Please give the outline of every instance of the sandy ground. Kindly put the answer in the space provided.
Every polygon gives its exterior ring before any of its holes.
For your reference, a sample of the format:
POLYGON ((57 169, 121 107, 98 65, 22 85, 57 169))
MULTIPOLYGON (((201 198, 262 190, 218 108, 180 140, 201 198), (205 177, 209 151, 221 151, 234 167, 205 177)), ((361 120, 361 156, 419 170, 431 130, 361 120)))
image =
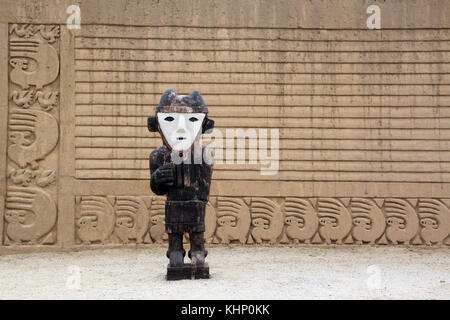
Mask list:
POLYGON ((209 248, 208 260, 212 278, 207 280, 185 280, 168 282, 164 279, 167 260, 164 247, 140 249, 102 249, 77 252, 18 254, 0 256, 0 299, 214 299, 450 299, 450 248, 362 247, 285 247, 231 246, 209 248))

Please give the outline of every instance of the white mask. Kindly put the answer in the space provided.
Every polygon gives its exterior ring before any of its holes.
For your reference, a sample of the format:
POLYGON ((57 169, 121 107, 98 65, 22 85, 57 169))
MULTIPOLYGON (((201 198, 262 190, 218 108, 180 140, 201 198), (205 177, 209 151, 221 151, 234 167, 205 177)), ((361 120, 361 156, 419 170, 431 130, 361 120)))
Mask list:
POLYGON ((189 149, 199 135, 205 117, 205 113, 166 113, 158 112, 157 114, 159 127, 160 127, 166 141, 174 151, 185 151, 189 149))

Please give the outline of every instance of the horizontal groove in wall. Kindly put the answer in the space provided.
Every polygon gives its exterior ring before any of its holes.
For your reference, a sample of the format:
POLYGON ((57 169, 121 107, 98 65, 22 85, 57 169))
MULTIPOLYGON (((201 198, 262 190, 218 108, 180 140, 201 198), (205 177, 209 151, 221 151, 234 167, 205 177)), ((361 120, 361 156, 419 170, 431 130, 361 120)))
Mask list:
MULTIPOLYGON (((299 61, 295 62, 277 61, 273 62, 263 61, 244 61, 246 62, 213 60, 209 61, 194 61, 176 60, 174 59, 167 61, 155 59, 151 60, 135 60, 123 58, 124 59, 115 59, 105 58, 99 59, 98 57, 94 59, 84 58, 75 58, 75 62, 79 65, 88 64, 92 65, 95 64, 106 63, 131 65, 134 64, 158 64, 163 65, 180 63, 181 64, 190 64, 195 65, 201 64, 214 66, 214 64, 228 65, 232 66, 242 64, 276 65, 277 64, 283 66, 298 66, 323 65, 326 67, 338 67, 347 66, 370 65, 374 67, 379 66, 422 66, 420 65, 429 66, 445 66, 449 64, 449 62, 430 62, 426 61, 420 62, 412 62, 404 61, 396 63, 392 62, 368 62, 364 61, 354 62, 342 62, 344 63, 326 61, 316 62, 318 61, 305 62, 299 61)), ((95 71, 95 69, 87 69, 90 70, 95 71)))
MULTIPOLYGON (((321 182, 325 181, 332 182, 347 182, 351 181, 368 182, 394 182, 435 183, 446 183, 450 182, 450 173, 428 173, 425 175, 421 173, 401 173, 386 173, 382 174, 378 173, 344 173, 340 174, 332 173, 320 173, 284 172, 280 172, 276 175, 272 176, 266 175, 261 175, 260 172, 239 172, 226 171, 214 173, 213 180, 222 181, 226 180, 263 181, 308 181, 321 182)), ((109 179, 129 179, 127 178, 149 180, 149 172, 145 171, 142 174, 138 172, 124 171, 110 169, 108 170, 97 170, 93 171, 77 170, 76 179, 109 179)))
MULTIPOLYGON (((449 183, 445 182, 436 181, 438 182, 430 181, 421 182, 415 181, 392 181, 388 180, 380 181, 350 180, 342 180, 338 181, 332 180, 302 180, 302 183, 327 183, 325 184, 333 183, 337 184, 346 183, 357 183, 370 184, 374 183, 391 184, 404 184, 406 185, 411 184, 418 185, 416 184, 422 185, 426 188, 426 185, 434 185, 438 188, 443 185, 447 185, 449 183)), ((115 183, 118 181, 126 182, 127 181, 139 183, 140 182, 147 183, 148 178, 139 178, 130 177, 132 178, 114 177, 86 177, 76 176, 76 180, 79 180, 79 182, 85 182, 90 181, 103 183, 111 181, 115 183)), ((286 183, 292 183, 297 181, 287 180, 282 180, 280 179, 276 181, 272 180, 265 179, 257 180, 252 180, 226 179, 222 179, 218 180, 213 178, 215 181, 215 183, 226 183, 224 182, 239 183, 243 182, 246 183, 253 183, 257 182, 262 183, 277 182, 281 184, 286 183)))
POLYGON ((78 71, 75 75, 75 82, 89 84, 97 83, 110 84, 118 83, 124 85, 139 84, 151 84, 155 85, 168 84, 172 85, 193 84, 197 85, 210 84, 220 85, 243 84, 250 85, 257 84, 282 86, 280 85, 327 85, 331 86, 336 85, 432 85, 446 85, 450 84, 450 73, 440 74, 416 74, 412 75, 402 74, 327 74, 320 75, 295 73, 297 74, 266 74, 262 77, 261 75, 254 73, 230 73, 225 76, 218 73, 208 74, 200 72, 186 73, 138 73, 128 72, 130 73, 118 72, 78 71))
MULTIPOLYGON (((446 129, 426 129, 414 130, 390 129, 347 129, 343 128, 339 129, 329 129, 317 128, 313 129, 297 128, 291 129, 279 128, 279 138, 304 139, 367 139, 388 140, 393 139, 404 140, 427 139, 443 140, 450 139, 450 130, 446 129)), ((124 137, 147 138, 152 136, 158 136, 154 133, 149 133, 147 129, 139 128, 135 130, 124 129, 120 127, 115 129, 103 127, 93 128, 89 130, 77 127, 75 130, 75 137, 95 137, 99 138, 104 137, 124 137)))
MULTIPOLYGON (((216 121, 216 127, 243 128, 336 128, 389 129, 450 129, 450 118, 435 118, 419 119, 415 118, 411 119, 349 119, 343 118, 339 119, 327 118, 274 118, 249 118, 227 117, 216 121)), ((112 116, 102 116, 100 117, 85 116, 81 117, 77 117, 75 124, 78 126, 97 126, 120 127, 128 127, 132 128, 147 127, 147 119, 144 117, 134 117, 120 118, 112 116)))
MULTIPOLYGON (((322 93, 317 94, 315 93, 304 93, 270 93, 264 94, 265 96, 288 97, 290 96, 295 97, 302 97, 306 96, 311 97, 319 96, 335 97, 333 96, 354 97, 363 97, 367 96, 372 97, 392 97, 415 96, 422 97, 420 96, 445 97, 450 96, 450 94, 431 94, 433 93, 425 94, 414 94, 410 93, 398 94, 382 94, 384 93, 371 94, 370 92, 366 94, 354 94, 342 93, 344 94, 322 93)), ((87 94, 108 95, 118 95, 122 94, 131 95, 160 95, 160 93, 144 92, 128 92, 120 90, 119 92, 105 91, 94 91, 76 92, 76 94, 81 95, 87 94)), ((227 96, 259 96, 259 93, 227 93, 223 92, 221 93, 217 92, 216 95, 227 96)), ((214 94, 214 91, 209 94, 214 94)))
POLYGON ((190 37, 199 34, 203 37, 211 38, 220 37, 228 38, 253 37, 258 37, 266 39, 276 39, 280 38, 284 39, 325 40, 351 40, 355 39, 374 40, 410 40, 433 39, 442 39, 446 40, 450 38, 449 29, 445 28, 384 28, 381 30, 370 30, 366 28, 353 28, 355 29, 341 28, 332 29, 326 28, 304 28, 300 27, 290 28, 264 27, 244 27, 222 26, 213 27, 164 25, 156 26, 101 24, 89 24, 84 26, 81 30, 80 36, 85 37, 93 36, 95 37, 102 36, 117 37, 124 34, 128 37, 148 37, 153 35, 177 38, 190 37))
MULTIPOLYGON (((315 162, 303 161, 279 160, 279 171, 284 171, 327 172, 446 172, 450 172, 450 161, 444 162, 406 162, 372 161, 368 162, 360 161, 313 161, 315 162)), ((148 160, 122 159, 87 159, 79 158, 76 164, 77 169, 94 169, 149 170, 148 164, 148 160)), ((260 171, 261 163, 251 164, 247 163, 241 164, 228 164, 224 161, 220 162, 216 161, 214 165, 214 170, 236 170, 241 171, 245 170, 256 171, 260 171)))
MULTIPOLYGON (((427 84, 419 85, 410 84, 406 86, 402 85, 361 85, 357 84, 347 85, 335 84, 337 85, 326 85, 306 84, 298 85, 290 84, 286 85, 254 84, 249 85, 237 84, 200 84, 195 87, 199 92, 208 92, 208 94, 232 95, 237 96, 245 95, 249 96, 254 95, 277 96, 349 96, 403 96, 407 95, 414 96, 446 96, 450 95, 450 85, 443 84, 435 85, 431 85, 427 84)), ((85 94, 112 94, 125 93, 131 95, 135 95, 150 94, 164 92, 168 86, 177 88, 178 91, 188 91, 192 89, 192 85, 178 84, 169 85, 157 84, 103 83, 99 82, 93 83, 82 83, 78 82, 75 87, 76 93, 85 94)))
POLYGON ((413 50, 394 50, 396 49, 388 50, 387 49, 381 50, 330 50, 325 49, 321 50, 308 49, 302 50, 272 49, 236 49, 224 48, 198 49, 188 48, 184 49, 176 48, 159 48, 155 47, 147 48, 135 48, 137 47, 130 48, 125 46, 121 47, 94 47, 84 46, 82 47, 75 47, 74 50, 108 50, 115 51, 113 50, 136 51, 143 51, 166 52, 164 53, 173 52, 226 52, 233 53, 240 52, 271 53, 278 53, 282 54, 291 53, 326 53, 330 54, 347 53, 365 53, 369 54, 382 53, 390 53, 394 52, 399 54, 406 53, 449 53, 450 51, 448 48, 442 49, 418 50, 417 47, 413 50))
POLYGON ((77 49, 75 52, 75 59, 94 60, 100 60, 107 59, 111 60, 152 61, 199 61, 203 62, 214 61, 219 61, 240 63, 245 62, 278 62, 283 61, 287 63, 300 62, 320 62, 324 61, 338 63, 358 63, 362 60, 373 63, 392 63, 408 61, 411 63, 446 63, 450 62, 450 52, 404 52, 400 53, 388 52, 338 52, 334 53, 324 52, 304 52, 300 53, 290 52, 283 53, 271 52, 262 52, 257 55, 252 52, 208 51, 201 54, 190 51, 175 51, 170 55, 166 55, 166 51, 158 51, 148 52, 152 50, 120 52, 121 49, 114 50, 96 49, 95 52, 87 49, 77 49))
MULTIPOLYGON (((417 120, 434 119, 440 121, 447 121, 450 117, 437 114, 433 116, 416 116, 412 115, 411 117, 404 116, 390 117, 374 115, 368 115, 368 117, 348 116, 338 116, 334 117, 326 116, 317 116, 312 114, 309 116, 295 116, 289 117, 289 119, 298 120, 308 120, 312 121, 323 120, 340 120, 344 119, 353 120, 408 120, 413 121, 417 120)), ((97 114, 87 114, 77 113, 77 124, 81 124, 90 120, 101 119, 108 121, 109 118, 113 119, 116 123, 123 121, 133 121, 128 119, 134 119, 135 117, 136 122, 141 122, 146 124, 147 120, 145 116, 153 115, 150 112, 144 115, 134 114, 121 115, 117 115, 97 114)), ((231 119, 236 118, 240 114, 230 114, 229 116, 219 115, 209 112, 208 114, 216 119, 220 119, 218 122, 222 121, 222 119, 231 119)), ((268 120, 266 116, 253 116, 252 119, 261 119, 268 120)), ((270 120, 274 120, 280 118, 284 119, 283 115, 279 115, 276 117, 271 117, 270 120)))
MULTIPOLYGON (((437 152, 410 150, 391 150, 387 151, 371 150, 280 150, 279 153, 270 154, 270 148, 268 152, 270 156, 268 160, 310 160, 312 161, 325 159, 330 160, 348 160, 371 161, 382 161, 386 160, 390 161, 394 160, 399 161, 413 162, 418 161, 448 161, 450 158, 450 150, 441 150, 437 152)), ((135 159, 137 160, 148 159, 149 153, 149 149, 137 149, 133 150, 125 149, 98 149, 94 152, 89 148, 77 148, 75 154, 75 158, 104 159, 135 159)))
POLYGON ((361 43, 359 42, 368 43, 374 43, 405 42, 445 42, 450 41, 450 39, 431 39, 427 38, 419 39, 386 39, 382 40, 372 39, 294 39, 279 37, 275 38, 255 37, 240 38, 238 37, 220 37, 208 38, 200 36, 198 37, 187 36, 183 37, 177 35, 173 35, 173 37, 163 37, 159 36, 145 37, 116 36, 110 35, 105 36, 99 35, 95 36, 83 35, 75 35, 74 38, 77 42, 83 44, 85 40, 89 41, 98 40, 102 41, 107 40, 120 40, 118 41, 128 40, 137 41, 135 40, 147 41, 151 40, 162 41, 215 41, 213 42, 222 41, 253 41, 276 42, 302 42, 313 43, 317 42, 334 43, 332 42, 341 43, 361 43))
MULTIPOLYGON (((393 107, 400 106, 404 106, 411 107, 411 105, 429 106, 450 106, 450 96, 420 96, 416 97, 406 96, 361 96, 357 98, 350 96, 339 96, 329 97, 325 96, 309 97, 306 96, 301 98, 290 96, 267 96, 259 95, 247 96, 219 95, 213 95, 203 94, 204 99, 211 105, 224 106, 234 105, 235 106, 265 106, 269 105, 278 106, 282 105, 287 106, 296 106, 300 104, 327 106, 359 106, 364 105, 368 107, 373 106, 389 106, 393 107)), ((97 94, 77 94, 75 97, 75 104, 122 104, 145 105, 159 105, 160 95, 154 94, 132 95, 118 93, 113 95, 97 94)))

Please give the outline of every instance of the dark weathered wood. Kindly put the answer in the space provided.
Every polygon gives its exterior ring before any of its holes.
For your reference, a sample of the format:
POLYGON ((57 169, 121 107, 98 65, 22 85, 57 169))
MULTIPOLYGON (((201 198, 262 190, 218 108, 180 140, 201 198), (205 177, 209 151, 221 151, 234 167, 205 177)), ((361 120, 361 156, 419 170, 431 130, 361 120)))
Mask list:
POLYGON ((207 263, 202 266, 197 266, 190 264, 184 264, 183 266, 175 267, 170 266, 170 263, 167 267, 167 272, 166 279, 169 280, 197 279, 209 279, 210 277, 209 271, 209 267, 207 263))

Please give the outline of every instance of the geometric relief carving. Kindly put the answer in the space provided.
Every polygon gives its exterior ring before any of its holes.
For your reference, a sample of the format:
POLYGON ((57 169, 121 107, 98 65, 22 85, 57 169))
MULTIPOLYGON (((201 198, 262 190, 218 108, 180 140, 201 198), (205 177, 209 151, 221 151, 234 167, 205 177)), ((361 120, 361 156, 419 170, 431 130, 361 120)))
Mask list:
POLYGON ((422 238, 427 245, 436 244, 440 244, 450 235, 450 208, 442 202, 436 199, 419 199, 418 210, 420 221, 421 229, 420 233, 422 238))
POLYGON ((27 110, 15 109, 10 115, 8 133, 10 144, 8 148, 8 157, 21 168, 25 168, 29 163, 33 169, 38 168, 37 160, 42 160, 54 149, 58 141, 58 125, 56 119, 49 113, 37 110, 27 110))
POLYGON ((115 223, 114 210, 112 205, 106 197, 94 196, 83 196, 79 205, 79 209, 77 217, 77 224, 78 228, 77 233, 80 240, 85 244, 89 244, 99 242, 103 244, 108 242, 113 231, 115 223))
MULTIPOLYGON (((36 89, 41 89, 46 85, 55 81, 59 73, 59 63, 58 54, 53 45, 46 39, 41 40, 29 37, 10 37, 10 63, 13 69, 10 74, 10 80, 21 87, 21 89, 26 90, 32 85, 36 86, 36 89), (30 67, 34 63, 34 68, 30 67)), ((17 29, 13 26, 10 31, 11 34, 17 34, 17 29)), ((60 32, 57 32, 52 39, 53 41, 60 32)), ((57 25, 53 30, 59 30, 57 25)), ((41 28, 44 26, 36 26, 36 28, 41 28)))
POLYGON ((59 81, 59 26, 53 25, 12 24, 9 29, 9 89, 7 167, 7 199, 4 219, 6 232, 3 240, 5 244, 52 244, 56 243, 57 197, 57 179, 58 151, 56 147, 59 139, 59 109, 55 109, 58 103, 59 81))
POLYGON ((355 198, 351 200, 351 211, 353 219, 353 224, 352 235, 358 245, 368 241, 369 244, 374 244, 377 239, 381 237, 384 232, 386 225, 385 217, 381 209, 372 199, 355 198))
POLYGON ((385 200, 384 204, 387 217, 386 222, 387 223, 386 236, 393 244, 404 243, 408 244, 417 234, 419 229, 419 221, 417 213, 411 204, 406 199, 396 199, 390 198, 385 200))
POLYGON ((151 222, 152 224, 150 228, 150 235, 152 240, 156 243, 162 243, 167 240, 168 240, 168 236, 165 232, 165 197, 156 197, 152 199, 150 211, 151 211, 151 222))
POLYGON ((252 198, 251 207, 252 223, 253 227, 251 232, 252 236, 256 243, 262 243, 263 240, 268 240, 270 244, 275 244, 283 229, 284 225, 284 217, 282 213, 280 205, 274 201, 263 198, 252 198))
POLYGON ((221 243, 226 244, 233 240, 237 240, 242 244, 246 243, 251 222, 250 209, 243 199, 227 197, 218 197, 217 204, 218 202, 217 209, 218 226, 216 232, 217 236, 221 243))
MULTIPOLYGON (((281 243, 328 244, 407 244, 450 245, 450 210, 447 199, 409 199, 389 198, 385 199, 357 198, 311 198, 289 197, 284 198, 242 197, 211 197, 206 207, 206 221, 205 239, 208 243, 221 244, 238 243, 242 244, 281 243)), ((77 230, 77 240, 78 244, 133 243, 166 243, 168 238, 165 232, 165 196, 83 196, 77 198, 76 222, 77 230)))
POLYGON ((319 225, 320 223, 319 231, 320 235, 325 239, 326 244, 331 244, 332 241, 336 241, 337 244, 341 244, 346 236, 350 233, 352 226, 352 218, 349 211, 339 199, 327 198, 320 198, 318 202, 319 225))
POLYGON ((286 233, 289 238, 294 240, 294 242, 302 241, 308 244, 318 229, 319 224, 319 220, 314 207, 307 199, 295 198, 287 198, 284 204, 286 219, 285 217, 286 233))
POLYGON ((127 243, 131 240, 135 240, 139 244, 144 242, 144 238, 147 232, 150 219, 150 214, 144 201, 138 197, 122 196, 117 196, 115 206, 116 214, 116 220, 114 233, 118 236, 122 243, 127 243))
POLYGON ((7 190, 7 199, 6 204, 5 219, 7 223, 6 232, 9 238, 13 242, 10 244, 35 244, 44 235, 48 234, 54 226, 56 222, 57 211, 55 202, 49 194, 40 188, 25 187, 9 186, 7 190))

